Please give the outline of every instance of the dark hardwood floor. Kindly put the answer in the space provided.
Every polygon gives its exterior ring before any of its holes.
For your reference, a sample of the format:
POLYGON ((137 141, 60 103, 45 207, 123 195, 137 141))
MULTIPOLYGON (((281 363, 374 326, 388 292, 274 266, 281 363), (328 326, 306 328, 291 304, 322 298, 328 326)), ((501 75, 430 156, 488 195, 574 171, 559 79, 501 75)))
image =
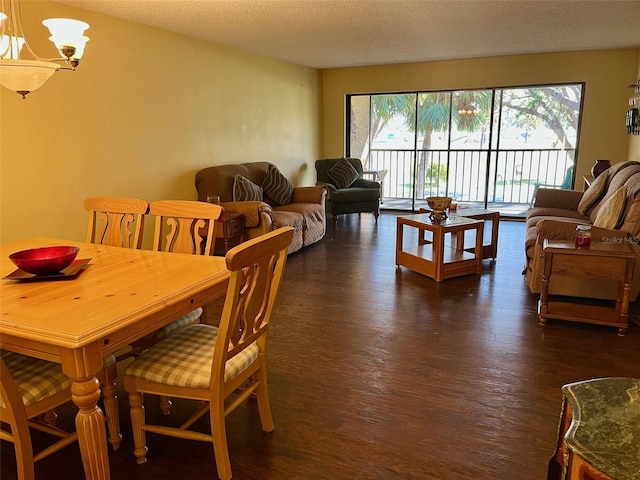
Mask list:
MULTIPOLYGON (((331 223, 323 241, 290 256, 270 336, 270 394, 276 429, 272 434, 263 434, 254 401, 238 409, 226 419, 234 479, 314 479, 460 480, 465 479, 534 480, 546 478, 547 463, 554 450, 561 406, 561 385, 602 375, 640 377, 640 328, 634 323, 625 337, 617 337, 615 328, 550 321, 546 328, 537 325, 537 297, 529 293, 522 278, 524 223, 501 221, 498 261, 484 261, 483 274, 448 280, 440 284, 394 264, 396 215, 384 211, 377 224, 370 214, 346 216, 335 228, 331 223)), ((120 413, 124 439, 118 452, 109 451, 112 479, 192 479, 217 478, 211 445, 148 434, 148 463, 137 466, 133 453, 126 395, 120 390, 120 413)), ((39 479, 78 479, 84 477, 76 444, 39 463, 36 472, 39 479)), ((12 447, 2 442, 2 480, 16 478, 12 447)), ((173 413, 163 421, 178 422, 190 406, 175 399, 173 413)), ((160 417, 156 398, 146 398, 147 416, 160 417)), ((74 410, 60 410, 60 425, 68 424, 74 410)), ((211 306, 212 322, 220 306, 211 306)), ((207 417, 198 424, 207 430, 207 417)))

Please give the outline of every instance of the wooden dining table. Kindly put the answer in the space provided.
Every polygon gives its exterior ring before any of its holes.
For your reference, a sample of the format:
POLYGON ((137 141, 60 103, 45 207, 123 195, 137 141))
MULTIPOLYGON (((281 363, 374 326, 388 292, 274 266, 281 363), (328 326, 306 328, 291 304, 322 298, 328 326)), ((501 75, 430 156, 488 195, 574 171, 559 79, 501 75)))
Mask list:
POLYGON ((0 245, 0 274, 3 279, 0 284, 0 348, 43 359, 60 363, 64 374, 74 380, 71 389, 73 402, 79 409, 76 418, 76 428, 86 479, 110 479, 104 416, 97 403, 100 397, 99 382, 95 375, 103 368, 102 356, 114 352, 183 315, 225 294, 229 276, 223 257, 204 256, 128 249, 46 237, 36 237, 0 245), (72 245, 80 248, 76 261, 91 259, 75 276, 55 277, 46 280, 26 278, 20 279, 4 279, 8 276, 16 277, 16 268, 8 257, 11 253, 26 249, 55 245, 72 245))

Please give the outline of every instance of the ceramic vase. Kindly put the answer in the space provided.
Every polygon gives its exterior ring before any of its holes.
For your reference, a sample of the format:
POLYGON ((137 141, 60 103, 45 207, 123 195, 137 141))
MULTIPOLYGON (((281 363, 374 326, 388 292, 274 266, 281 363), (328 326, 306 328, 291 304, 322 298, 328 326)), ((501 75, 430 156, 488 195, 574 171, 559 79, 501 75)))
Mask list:
POLYGON ((598 159, 592 167, 591 172, 594 179, 598 177, 598 176, 612 166, 609 160, 603 159, 598 159))

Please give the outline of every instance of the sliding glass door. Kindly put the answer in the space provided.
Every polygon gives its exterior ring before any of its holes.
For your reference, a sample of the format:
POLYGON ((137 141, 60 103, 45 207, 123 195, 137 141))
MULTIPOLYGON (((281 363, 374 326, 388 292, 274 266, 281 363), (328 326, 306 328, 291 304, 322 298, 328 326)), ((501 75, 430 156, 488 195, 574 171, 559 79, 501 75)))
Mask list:
POLYGON ((524 212, 529 205, 537 187, 544 185, 563 186, 575 160, 582 91, 582 84, 556 86, 454 91, 424 92, 349 96, 347 103, 348 110, 347 155, 363 159, 364 169, 383 181, 383 207, 404 210, 415 210, 424 205, 426 196, 450 195, 461 202, 513 212, 524 212))

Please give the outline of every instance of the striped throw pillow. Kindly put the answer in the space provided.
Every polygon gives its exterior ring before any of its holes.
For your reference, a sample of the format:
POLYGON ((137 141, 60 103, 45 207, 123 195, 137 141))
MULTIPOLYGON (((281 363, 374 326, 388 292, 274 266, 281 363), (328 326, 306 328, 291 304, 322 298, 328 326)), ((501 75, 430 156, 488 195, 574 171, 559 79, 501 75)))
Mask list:
POLYGON ((610 197, 606 200, 598 212, 593 224, 594 226, 609 229, 616 229, 620 221, 625 206, 627 195, 627 190, 626 186, 622 186, 610 197))
POLYGON ((293 191, 293 184, 279 171, 277 167, 273 165, 268 165, 267 174, 263 182, 262 187, 264 193, 274 201, 280 205, 286 205, 291 203, 293 191))
POLYGON ((347 188, 353 184, 359 177, 358 171, 353 167, 349 161, 344 158, 342 158, 332 167, 328 170, 327 175, 338 189, 347 188))
POLYGON ((263 201, 263 189, 246 178, 239 174, 234 176, 233 195, 233 201, 263 201))

